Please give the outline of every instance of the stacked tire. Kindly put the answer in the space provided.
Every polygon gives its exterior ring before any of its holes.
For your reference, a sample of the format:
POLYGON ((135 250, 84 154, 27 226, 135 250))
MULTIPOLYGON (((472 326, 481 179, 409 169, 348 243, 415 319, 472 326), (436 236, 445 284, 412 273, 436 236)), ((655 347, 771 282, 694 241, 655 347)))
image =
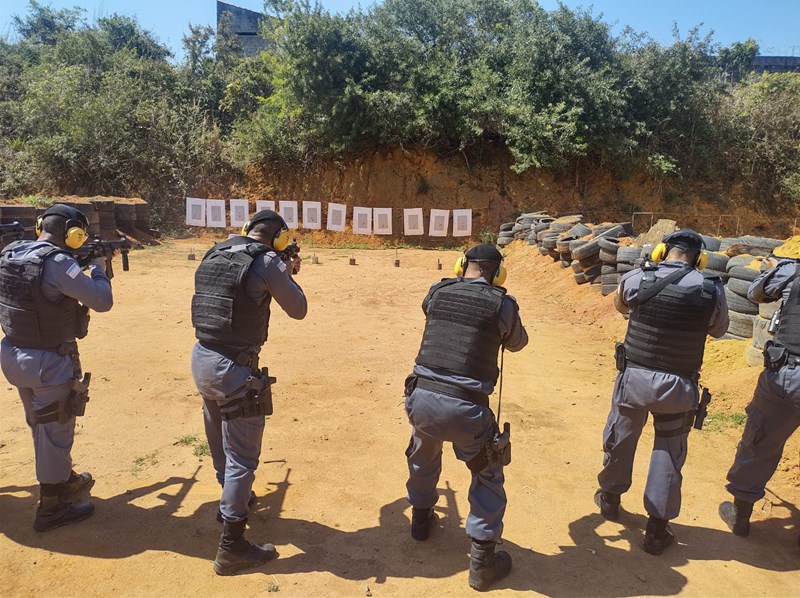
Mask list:
POLYGON ((751 255, 741 255, 730 258, 726 265, 728 279, 725 284, 725 293, 728 305, 730 322, 728 330, 729 338, 748 339, 753 337, 754 323, 759 313, 759 305, 747 299, 747 291, 751 282, 759 275, 759 270, 750 267, 755 257, 751 255))
POLYGON ((602 237, 599 242, 600 249, 599 256, 601 263, 601 292, 604 297, 615 292, 619 284, 621 275, 617 270, 617 254, 620 247, 618 238, 610 238, 602 237))
MULTIPOLYGON (((607 239, 615 239, 626 233, 621 225, 608 228, 605 228, 595 236, 589 240, 579 239, 570 242, 570 248, 572 261, 571 265, 575 282, 579 284, 589 283, 598 291, 602 291, 602 271, 603 263, 600 256, 601 250, 601 242, 607 244, 607 239)), ((595 231, 591 231, 594 236, 595 231)))

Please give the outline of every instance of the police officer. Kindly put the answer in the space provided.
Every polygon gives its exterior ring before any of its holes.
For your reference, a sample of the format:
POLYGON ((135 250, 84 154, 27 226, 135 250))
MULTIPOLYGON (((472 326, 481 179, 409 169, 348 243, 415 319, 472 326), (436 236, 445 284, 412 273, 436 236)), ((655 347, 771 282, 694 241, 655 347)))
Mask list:
POLYGON ((748 418, 733 464, 727 476, 728 481, 727 490, 735 497, 733 502, 722 502, 718 513, 734 534, 746 537, 749 533, 751 516, 754 503, 764 497, 766 485, 779 464, 786 441, 800 427, 800 279, 800 255, 790 253, 789 248, 777 248, 766 264, 769 269, 754 280, 748 290, 748 298, 755 303, 767 303, 782 300, 782 305, 774 320, 779 320, 773 341, 769 341, 765 350, 765 368, 760 375, 753 398, 746 410, 748 418))
POLYGON ((600 488, 595 495, 595 501, 605 519, 616 520, 619 516, 620 496, 630 488, 634 457, 638 441, 649 414, 653 414, 655 437, 644 496, 644 506, 649 515, 643 546, 646 552, 659 556, 675 538, 667 522, 680 514, 682 470, 687 454, 687 438, 699 400, 698 380, 703 358, 706 335, 722 337, 729 325, 727 305, 721 282, 718 278, 704 278, 700 271, 704 266, 703 240, 694 230, 684 229, 665 236, 662 243, 655 248, 644 268, 631 271, 622 277, 614 302, 618 312, 631 314, 624 344, 618 345, 617 364, 620 371, 616 379, 611 407, 603 435, 604 461, 598 479, 600 488))
POLYGON ((267 337, 272 298, 293 319, 303 319, 307 311, 306 299, 300 287, 291 277, 301 269, 299 256, 286 263, 278 254, 288 246, 289 231, 283 219, 274 211, 264 210, 257 213, 244 227, 241 236, 234 236, 210 249, 197 269, 195 277, 195 293, 192 300, 192 321, 198 341, 194 347, 191 360, 192 376, 203 400, 205 429, 217 478, 222 487, 219 518, 223 521, 223 531, 214 565, 216 574, 227 575, 261 564, 277 555, 272 544, 251 545, 244 537, 255 472, 259 461, 266 415, 271 414, 270 380, 258 368, 258 354, 267 337))
POLYGON ((471 247, 456 264, 457 278, 445 279, 431 287, 422 305, 427 321, 413 373, 406 381, 406 410, 413 429, 406 455, 409 471, 407 485, 408 499, 412 506, 411 536, 418 541, 426 540, 435 517, 433 509, 438 497, 436 487, 440 476, 443 442, 452 442, 457 458, 465 462, 473 475, 469 493, 470 511, 466 524, 467 535, 472 539, 469 584, 474 589, 485 590, 495 581, 505 577, 511 569, 511 556, 505 551, 495 553, 495 545, 501 539, 506 501, 502 458, 491 450, 498 427, 488 402, 498 378, 497 356, 501 345, 511 351, 520 351, 528 342, 527 334, 521 322, 516 301, 500 286, 505 278, 505 269, 501 266, 502 256, 493 246, 482 244, 471 247))
POLYGON ((42 532, 85 519, 94 512, 92 502, 70 502, 94 484, 90 474, 73 472, 71 455, 77 414, 88 399, 87 390, 81 379, 82 375, 76 340, 87 335, 90 309, 100 312, 110 311, 113 303, 111 285, 104 272, 104 259, 94 260, 88 267, 88 277, 69 250, 80 248, 87 238, 88 220, 79 210, 63 205, 55 205, 45 211, 37 223, 38 240, 14 242, 5 247, 0 255, 0 320, 5 337, 0 344, 0 365, 7 380, 16 387, 23 403, 26 420, 33 433, 36 475, 40 485, 40 500, 33 525, 35 530, 42 532))

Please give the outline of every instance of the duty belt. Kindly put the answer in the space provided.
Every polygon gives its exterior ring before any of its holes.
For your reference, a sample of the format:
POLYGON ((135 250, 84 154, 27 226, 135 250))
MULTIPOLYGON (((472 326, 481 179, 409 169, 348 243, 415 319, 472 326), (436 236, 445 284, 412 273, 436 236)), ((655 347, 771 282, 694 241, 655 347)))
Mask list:
POLYGON ((258 353, 252 350, 245 350, 205 341, 197 341, 201 346, 209 350, 213 351, 242 366, 249 366, 257 368, 258 353))
POLYGON ((488 405, 488 395, 478 391, 471 391, 455 385, 431 380, 420 377, 416 377, 415 386, 417 388, 450 396, 480 405, 484 406, 488 405))

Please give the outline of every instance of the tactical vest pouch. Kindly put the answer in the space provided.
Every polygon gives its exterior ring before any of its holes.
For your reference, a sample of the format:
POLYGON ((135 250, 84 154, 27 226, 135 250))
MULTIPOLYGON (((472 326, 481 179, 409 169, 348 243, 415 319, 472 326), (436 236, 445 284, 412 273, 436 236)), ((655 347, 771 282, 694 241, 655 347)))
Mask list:
POLYGON ((615 357, 616 367, 619 372, 624 372, 626 368, 627 364, 624 343, 617 342, 615 345, 615 357))
POLYGON ((87 337, 90 318, 89 313, 89 308, 81 304, 76 315, 76 325, 75 336, 78 340, 87 337))

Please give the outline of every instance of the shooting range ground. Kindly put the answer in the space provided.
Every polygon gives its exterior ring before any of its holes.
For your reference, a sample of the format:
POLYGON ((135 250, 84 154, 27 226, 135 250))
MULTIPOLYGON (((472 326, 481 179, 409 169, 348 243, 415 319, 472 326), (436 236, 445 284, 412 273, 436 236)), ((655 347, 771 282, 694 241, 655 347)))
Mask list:
MULTIPOLYGON (((280 596, 467 596, 468 541, 464 533, 470 472, 445 446, 436 526, 428 542, 416 543, 409 535, 410 508, 405 500, 406 450, 410 428, 403 407, 403 383, 418 349, 425 318, 419 306, 430 285, 449 272, 460 252, 401 249, 394 267, 395 251, 301 248, 305 260, 298 278, 309 299, 308 318, 294 322, 273 303, 269 340, 260 356, 278 382, 273 388, 275 412, 267 421, 248 538, 276 544, 281 557, 245 575, 222 578, 211 571, 221 529, 215 518, 220 491, 205 444, 202 409, 188 366, 194 339, 189 310, 195 269, 209 244, 193 239, 132 252, 130 272, 116 271, 112 312, 92 315, 89 337, 80 343, 83 366, 94 375, 85 417, 79 419, 73 454, 76 470, 95 474, 93 518, 40 535, 31 528, 38 497, 31 438, 16 391, 4 382, 0 389, 4 414, 0 422, 0 596, 252 596, 280 590, 280 596), (199 261, 186 260, 191 247, 199 261)), ((685 594, 711 596, 796 595, 800 584, 797 537, 800 532, 800 438, 794 435, 764 500, 757 503, 750 539, 733 537, 716 514, 719 501, 730 499, 723 486, 742 432, 742 414, 760 371, 744 363, 745 340, 709 342, 703 380, 715 393, 705 430, 690 433, 681 515, 672 525, 679 542, 659 559, 643 552, 640 545, 646 519, 642 498, 653 434, 649 423, 642 436, 631 491, 622 498, 623 514, 616 524, 601 519, 592 500, 602 459, 601 438, 614 382, 613 343, 624 335, 625 322, 612 308, 612 299, 578 286, 534 246, 516 244, 509 249, 507 288, 518 300, 531 342, 522 352, 506 355, 502 417, 512 424, 513 461, 506 471, 507 508, 503 546, 515 559, 512 574, 499 585, 498 595, 620 596, 685 594)))

